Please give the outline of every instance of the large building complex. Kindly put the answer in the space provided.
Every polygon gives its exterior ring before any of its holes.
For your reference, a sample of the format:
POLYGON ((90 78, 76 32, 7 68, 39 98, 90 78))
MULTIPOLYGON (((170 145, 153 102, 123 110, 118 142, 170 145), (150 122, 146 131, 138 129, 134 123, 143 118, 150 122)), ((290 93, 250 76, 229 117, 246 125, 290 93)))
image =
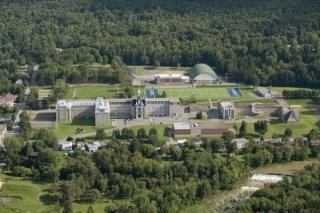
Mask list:
POLYGON ((132 118, 141 119, 147 116, 167 116, 174 117, 180 115, 181 111, 180 100, 177 98, 149 98, 141 97, 139 91, 137 96, 133 97, 130 99, 104 99, 100 97, 95 100, 59 100, 56 105, 56 120, 60 122, 61 121, 70 121, 74 118, 95 118, 95 126, 101 126, 108 125, 110 119, 128 118, 132 118))
POLYGON ((178 73, 180 74, 174 73, 176 74, 155 74, 154 77, 154 82, 157 84, 171 84, 169 85, 176 84, 184 84, 188 83, 197 84, 215 84, 219 82, 219 78, 215 72, 208 65, 204 64, 197 64, 189 70, 188 75, 188 76, 178 73))

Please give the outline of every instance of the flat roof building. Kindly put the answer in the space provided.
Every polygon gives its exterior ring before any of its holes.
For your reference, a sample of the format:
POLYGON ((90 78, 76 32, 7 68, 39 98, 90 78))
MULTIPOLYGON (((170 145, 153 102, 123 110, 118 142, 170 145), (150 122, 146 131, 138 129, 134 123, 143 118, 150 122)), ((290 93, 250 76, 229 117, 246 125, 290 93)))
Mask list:
POLYGON ((155 83, 160 84, 177 84, 190 83, 190 78, 189 76, 185 76, 181 74, 156 74, 154 75, 155 83))
POLYGON ((228 127, 225 122, 191 122, 189 123, 174 123, 173 126, 173 132, 174 136, 188 136, 213 135, 219 135, 223 133, 224 131, 228 130, 228 127))

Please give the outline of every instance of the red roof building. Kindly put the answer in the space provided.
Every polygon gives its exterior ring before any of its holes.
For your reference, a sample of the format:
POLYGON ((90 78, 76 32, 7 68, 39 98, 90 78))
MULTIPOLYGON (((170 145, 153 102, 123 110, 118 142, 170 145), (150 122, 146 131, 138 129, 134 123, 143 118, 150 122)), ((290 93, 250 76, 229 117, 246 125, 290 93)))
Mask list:
POLYGON ((13 94, 9 93, 6 94, 0 97, 0 105, 7 105, 11 107, 13 106, 15 98, 16 98, 13 94))

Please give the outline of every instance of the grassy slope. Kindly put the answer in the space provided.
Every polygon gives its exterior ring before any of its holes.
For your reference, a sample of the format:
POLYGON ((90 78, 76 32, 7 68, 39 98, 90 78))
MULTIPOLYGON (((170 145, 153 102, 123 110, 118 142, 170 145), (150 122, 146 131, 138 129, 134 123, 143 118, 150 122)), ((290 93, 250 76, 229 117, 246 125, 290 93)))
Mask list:
POLYGON ((78 134, 83 134, 87 133, 94 132, 98 129, 102 128, 105 129, 109 129, 113 127, 111 125, 107 127, 96 127, 94 121, 94 119, 79 119, 75 118, 72 122, 58 122, 57 124, 57 128, 55 129, 53 129, 53 131, 56 135, 58 139, 66 138, 66 137, 74 135, 77 135, 76 130, 78 128, 82 128, 85 130, 82 132, 78 134))

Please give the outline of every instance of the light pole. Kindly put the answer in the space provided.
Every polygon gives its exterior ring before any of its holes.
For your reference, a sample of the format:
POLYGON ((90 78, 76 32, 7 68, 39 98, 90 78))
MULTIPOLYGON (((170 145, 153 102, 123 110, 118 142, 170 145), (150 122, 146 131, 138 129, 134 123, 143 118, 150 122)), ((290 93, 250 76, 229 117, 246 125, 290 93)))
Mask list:
POLYGON ((225 73, 226 83, 228 83, 227 78, 228 73, 225 73))

